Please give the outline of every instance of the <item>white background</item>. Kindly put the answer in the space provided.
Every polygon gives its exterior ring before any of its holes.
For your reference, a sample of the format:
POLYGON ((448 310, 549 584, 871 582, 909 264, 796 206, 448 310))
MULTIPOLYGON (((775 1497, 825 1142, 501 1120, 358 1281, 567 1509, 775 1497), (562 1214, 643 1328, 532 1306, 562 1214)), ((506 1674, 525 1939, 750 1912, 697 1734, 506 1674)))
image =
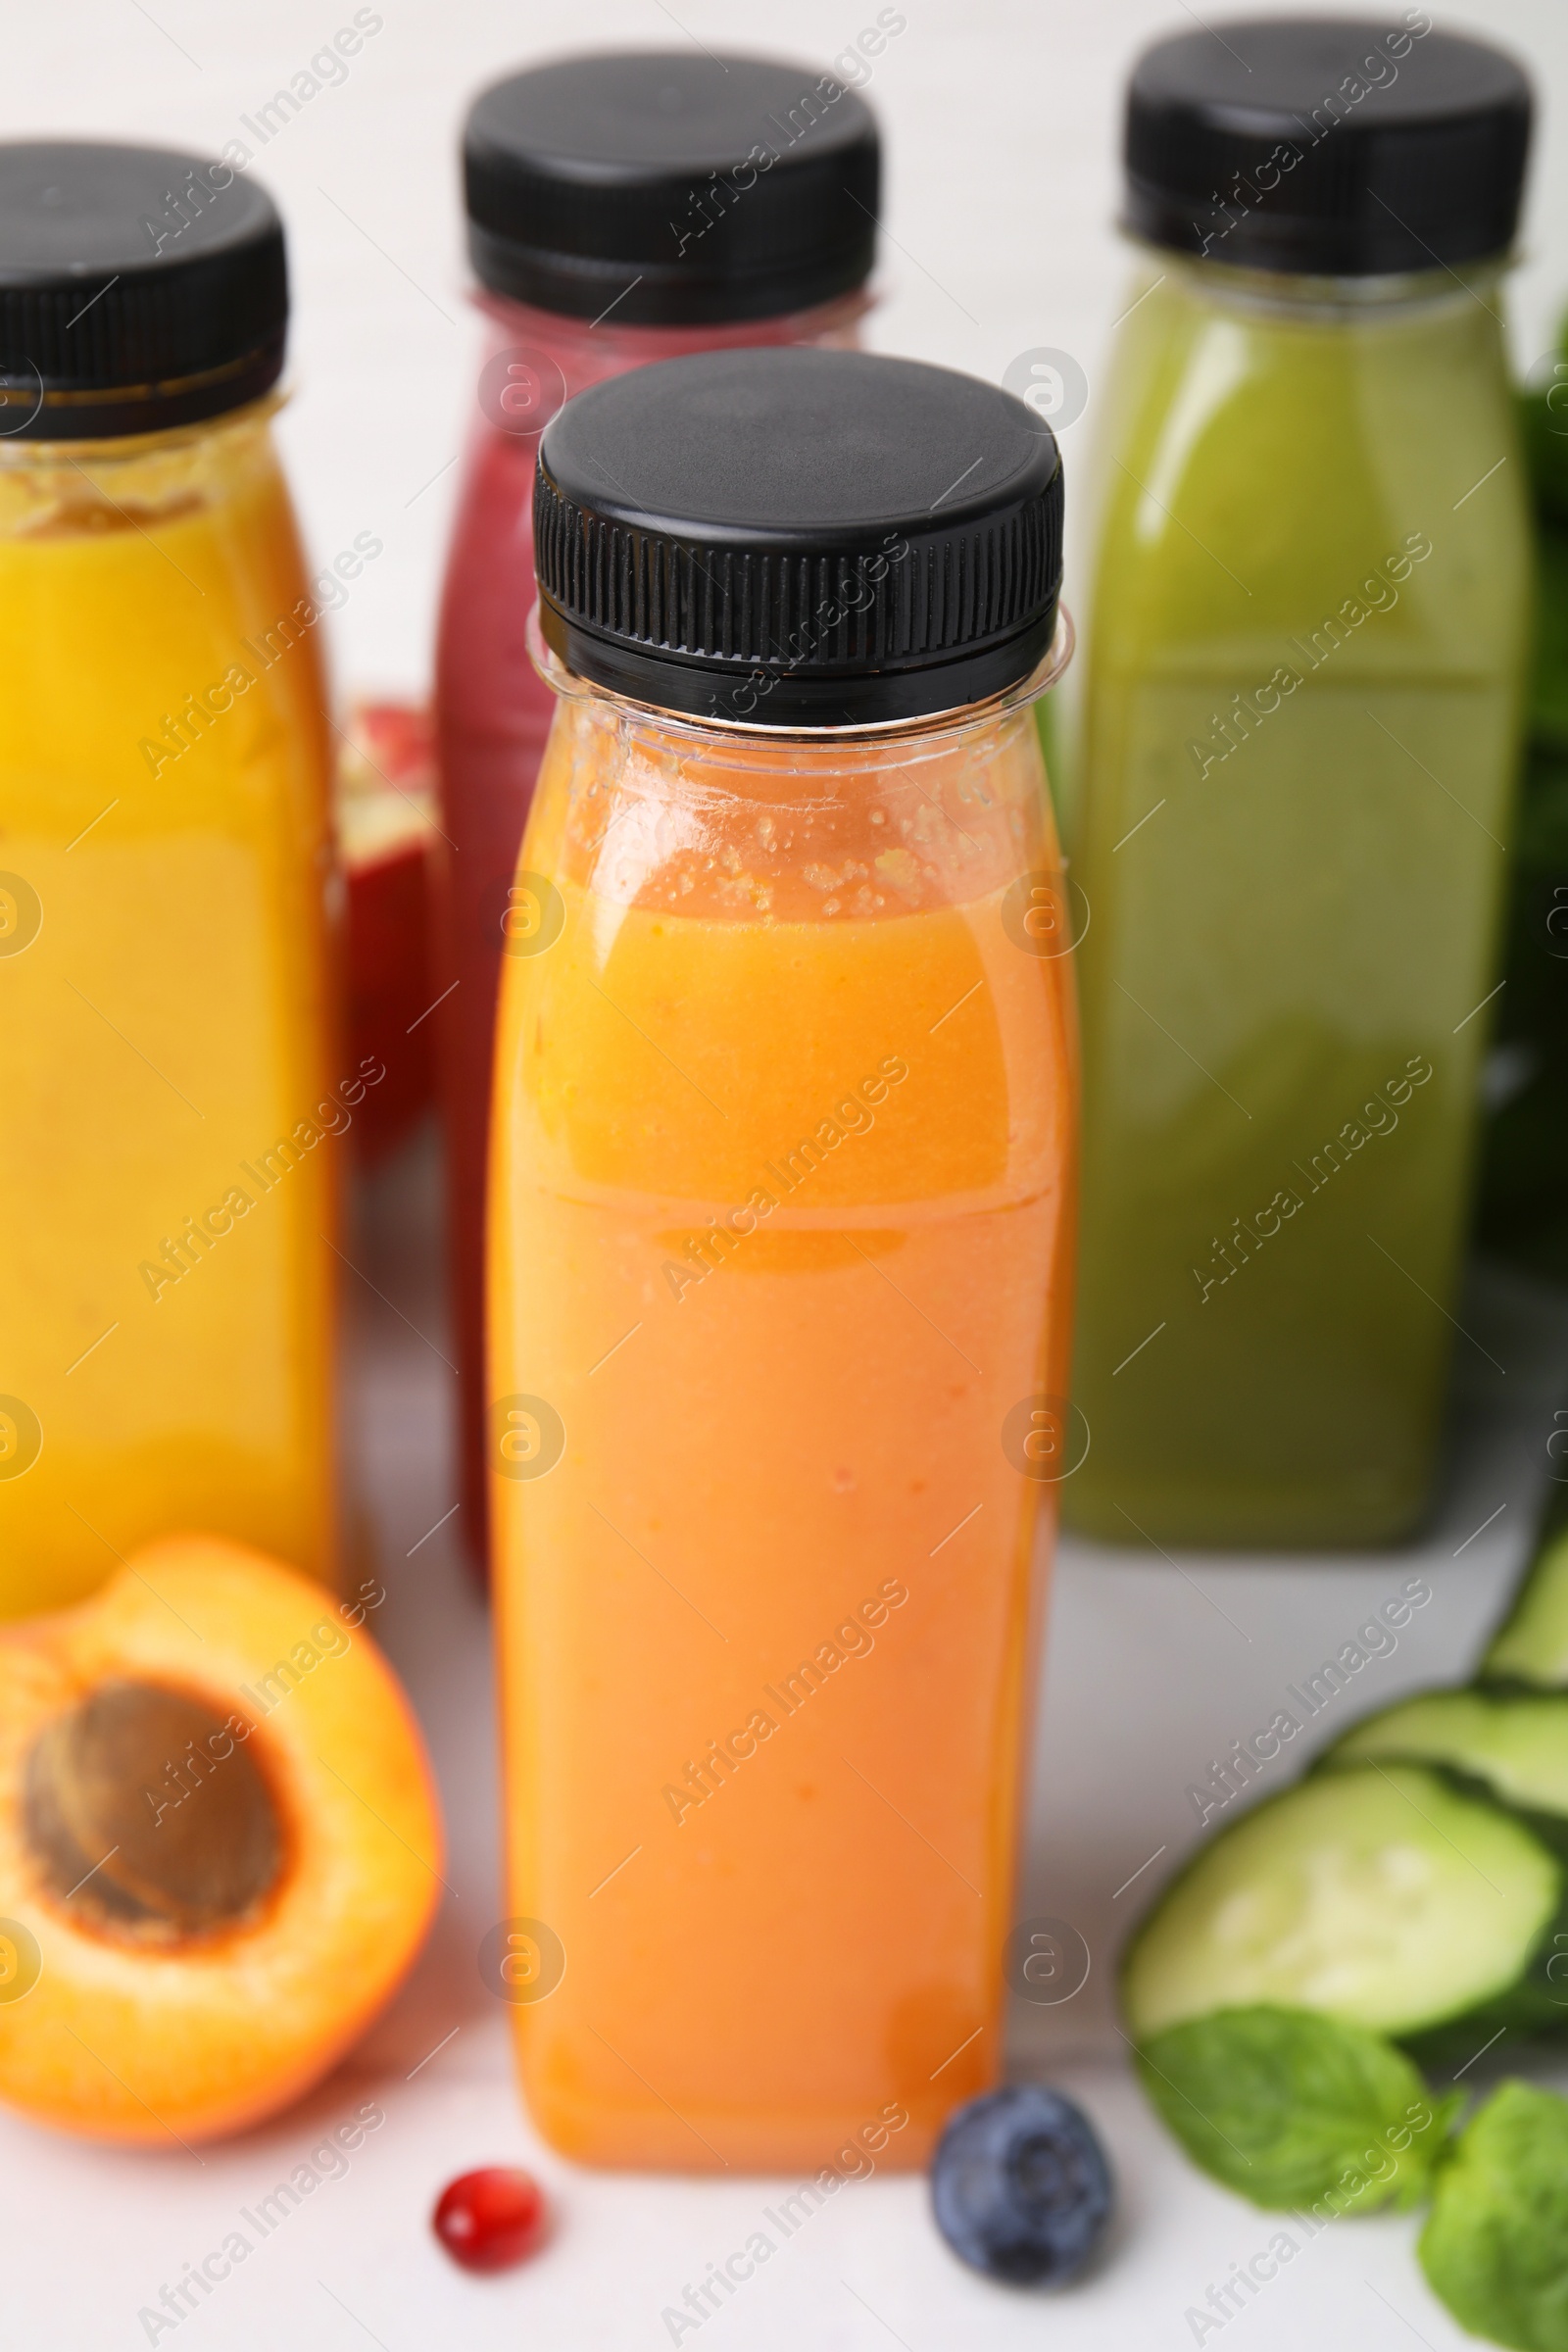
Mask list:
MULTIPOLYGON (((0 2352, 144 2345, 138 2312, 367 2096, 385 2107, 386 2126, 177 2331, 181 2352, 278 2347, 660 2347, 670 2340, 660 2312, 756 2228, 778 2183, 653 2181, 577 2174, 537 2147, 511 2090, 502 2023, 473 1967, 477 1940, 499 1914, 486 1626, 436 1520, 449 1506, 447 1350, 431 1245, 429 1166, 415 1154, 368 1190, 356 1236, 354 1437, 391 1596, 378 1624, 429 1729, 452 1825, 451 1897, 416 1978, 351 2065, 273 2128, 193 2157, 109 2155, 0 2122, 0 2352), (432 2198, 452 2173, 488 2160, 528 2161, 550 2184, 562 2218, 550 2253, 506 2280, 470 2281, 448 2266, 425 2228, 432 2198)), ((1123 2185, 1116 2239, 1097 2276, 1047 2309, 962 2274, 930 2231, 919 2180, 878 2180, 845 2189, 702 2333, 705 2352, 1053 2343, 1120 2352, 1195 2341, 1184 2313, 1279 2226, 1198 2179, 1153 2125, 1123 2071, 1107 1989, 1117 1936, 1198 1829, 1184 1788, 1412 1573, 1435 1593, 1344 1714, 1468 1667, 1517 1565, 1545 1465, 1544 1439, 1568 1367, 1568 1304, 1485 1277, 1464 1307, 1463 1398, 1439 1525, 1416 1552, 1322 1562, 1165 1561, 1061 1546, 1024 1907, 1071 1919, 1095 1955, 1090 1982, 1073 2003, 1017 2017, 1016 2063, 1072 2086, 1105 2132, 1123 2185)), ((873 0, 760 5, 596 0, 576 9, 384 0, 382 30, 257 157, 289 226, 297 317, 284 440, 311 548, 319 562, 369 528, 387 547, 329 626, 340 687, 422 693, 457 455, 473 410, 477 326, 466 305, 456 139, 470 93, 507 68, 584 43, 734 45, 830 62, 877 13, 873 0)), ((886 236, 870 342, 999 377, 1015 354, 1042 345, 1074 353, 1092 383, 1089 414, 1065 438, 1069 493, 1128 260, 1115 238, 1120 79, 1141 41, 1193 16, 1176 0, 906 0, 907 28, 876 63, 868 93, 887 135, 886 236)), ((97 133, 217 151, 354 16, 352 1, 85 0, 29 9, 6 0, 4 132, 97 133)), ((1408 2221, 1337 2224, 1224 2329, 1227 2352, 1465 2342, 1419 2281, 1408 2221)), ((1532 64, 1542 102, 1515 309, 1519 359, 1537 358, 1568 294, 1568 13, 1558 0, 1492 0, 1471 21, 1532 64)))

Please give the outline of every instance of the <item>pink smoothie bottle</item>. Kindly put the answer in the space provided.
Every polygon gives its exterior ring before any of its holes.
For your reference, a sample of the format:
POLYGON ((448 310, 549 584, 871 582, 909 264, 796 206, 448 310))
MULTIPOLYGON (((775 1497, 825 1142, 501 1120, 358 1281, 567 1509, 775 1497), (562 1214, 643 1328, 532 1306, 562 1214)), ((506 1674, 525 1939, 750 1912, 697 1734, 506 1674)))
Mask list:
MULTIPOLYGON (((488 334, 444 587, 436 675, 442 834, 436 935, 441 1093, 447 1167, 450 1273, 460 1375, 461 1529, 475 1566, 488 1563, 482 1246, 496 1001, 503 955, 530 952, 536 908, 514 869, 554 703, 528 660, 524 635, 535 593, 531 506, 539 434, 565 400, 591 384, 652 362, 731 345, 852 343, 866 301, 879 197, 879 139, 873 115, 845 79, 809 67, 696 51, 606 54, 567 58, 498 81, 474 101, 464 143, 468 240, 488 334)), ((887 9, 868 55, 887 45, 898 12, 887 9)))

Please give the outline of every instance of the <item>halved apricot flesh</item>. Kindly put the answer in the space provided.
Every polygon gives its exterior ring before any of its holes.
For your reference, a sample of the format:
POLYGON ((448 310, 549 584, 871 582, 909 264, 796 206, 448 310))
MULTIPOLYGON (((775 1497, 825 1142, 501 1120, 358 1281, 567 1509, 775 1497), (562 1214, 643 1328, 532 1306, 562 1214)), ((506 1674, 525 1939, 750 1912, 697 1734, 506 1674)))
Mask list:
POLYGON ((422 1942, 441 1886, 443 1837, 422 1741, 403 1691, 364 1628, 364 1608, 342 1608, 317 1585, 248 1549, 218 1539, 179 1536, 144 1547, 100 1592, 74 1610, 0 1628, 0 2099, 53 2126, 106 2139, 164 2146, 227 2133, 290 2104, 351 2045, 397 1986, 422 1942))

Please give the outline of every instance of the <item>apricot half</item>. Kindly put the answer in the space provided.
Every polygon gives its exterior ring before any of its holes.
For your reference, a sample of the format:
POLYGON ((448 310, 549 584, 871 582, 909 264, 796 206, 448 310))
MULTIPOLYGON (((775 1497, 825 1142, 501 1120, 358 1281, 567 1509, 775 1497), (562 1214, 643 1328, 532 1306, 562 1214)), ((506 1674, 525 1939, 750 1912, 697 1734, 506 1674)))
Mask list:
POLYGON ((101 2138, 166 2147, 229 2132, 288 2105, 336 2061, 396 1988, 421 1943, 441 1886, 442 1834, 428 1764, 406 1697, 364 1628, 365 1606, 343 1607, 307 1579, 227 1541, 182 1536, 146 1546, 94 1597, 71 1611, 0 1628, 0 2099, 50 2125, 101 2138))

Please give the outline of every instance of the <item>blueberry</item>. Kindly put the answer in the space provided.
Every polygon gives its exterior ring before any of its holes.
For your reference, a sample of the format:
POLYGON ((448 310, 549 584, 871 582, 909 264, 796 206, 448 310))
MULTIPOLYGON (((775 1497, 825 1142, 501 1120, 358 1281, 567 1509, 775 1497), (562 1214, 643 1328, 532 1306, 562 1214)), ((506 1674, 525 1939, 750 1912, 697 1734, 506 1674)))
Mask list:
POLYGON ((932 2196, 937 2227, 959 2259, 989 2277, 1014 2284, 1065 2285, 1085 2267, 1101 2238, 1112 2208, 1113 2186, 1108 2165, 1089 2121, 1069 2099, 1044 2087, 1021 2085, 983 2094, 951 2115, 932 2160, 932 2196))

